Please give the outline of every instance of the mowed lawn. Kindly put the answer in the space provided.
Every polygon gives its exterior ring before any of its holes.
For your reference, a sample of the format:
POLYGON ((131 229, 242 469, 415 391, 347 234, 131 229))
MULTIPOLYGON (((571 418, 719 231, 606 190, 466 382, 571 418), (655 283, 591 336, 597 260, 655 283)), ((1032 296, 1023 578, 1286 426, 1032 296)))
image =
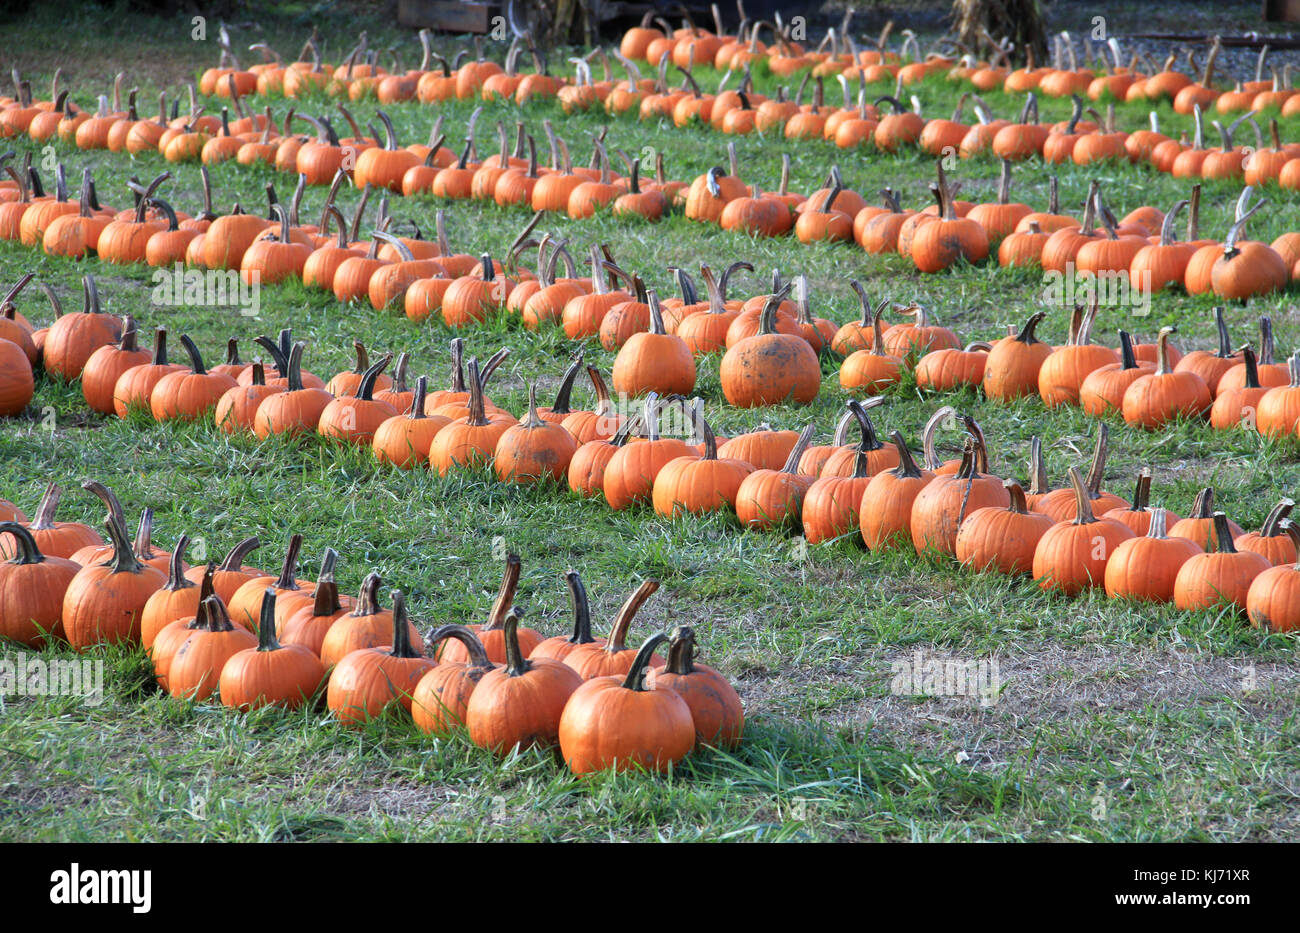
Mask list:
MULTIPOLYGON (((79 389, 41 379, 27 415, 0 423, 0 494, 31 513, 48 481, 65 487, 61 518, 101 524, 103 507, 78 487, 88 477, 114 488, 131 517, 152 506, 161 546, 186 533, 216 555, 249 534, 264 541, 252 562, 277 568, 291 532, 305 536, 303 575, 314 577, 325 547, 340 551, 339 587, 352 592, 371 569, 407 595, 417 626, 482 622, 498 586, 503 546, 524 559, 519 603, 529 625, 550 636, 571 626, 563 572, 581 572, 601 630, 641 579, 663 581, 633 628, 633 638, 686 621, 698 629, 701 660, 727 674, 747 704, 746 742, 735 752, 700 751, 670 776, 572 777, 553 754, 529 751, 500 762, 462 738, 434 742, 394 715, 359 732, 341 729, 322 712, 234 714, 215 704, 184 704, 157 690, 142 650, 104 650, 107 699, 93 708, 74 698, 5 698, 0 721, 0 839, 11 840, 858 840, 1267 840, 1294 837, 1300 811, 1300 672, 1294 636, 1262 634, 1229 612, 1189 613, 1111 601, 1101 592, 1070 599, 1043 594, 1032 581, 977 574, 906 551, 869 554, 854 537, 813 547, 790 535, 743 532, 734 516, 664 520, 647 507, 618 513, 556 485, 522 488, 500 484, 490 471, 438 475, 381 468, 368 451, 315 441, 259 443, 212 428, 91 416, 79 389), (912 661, 996 662, 1001 685, 996 701, 894 694, 895 663, 912 661)), ((855 246, 750 239, 686 221, 679 213, 659 223, 546 216, 538 229, 566 239, 579 259, 597 242, 666 296, 676 291, 666 267, 754 263, 731 288, 740 297, 767 292, 772 270, 809 276, 814 313, 844 323, 858 314, 851 278, 876 299, 919 303, 966 341, 994 339, 1044 305, 1044 277, 983 264, 924 278, 902 257, 870 257, 855 246)), ((150 270, 57 259, 14 244, 0 244, 0 284, 32 271, 76 311, 82 273, 95 274, 106 310, 136 315, 145 344, 154 326, 192 335, 212 363, 233 335, 249 359, 255 336, 288 327, 308 344, 306 367, 325 378, 351 365, 352 341, 412 355, 412 373, 447 383, 451 329, 288 285, 262 288, 259 312, 155 304, 150 270)), ((1280 497, 1296 494, 1300 445, 1185 422, 1151 434, 1114 419, 1105 488, 1129 498, 1141 466, 1155 471, 1153 502, 1185 515, 1198 488, 1211 484, 1229 517, 1251 531, 1280 497)), ((17 65, 42 97, 56 66, 81 107, 107 91, 113 73, 147 49, 146 71, 127 75, 148 113, 161 87, 173 95, 217 56, 215 42, 193 43, 185 22, 75 19, 51 46, 41 19, 7 25, 17 65)), ((992 473, 1026 481, 1030 437, 1043 437, 1053 486, 1089 458, 1098 424, 1075 409, 1049 412, 1037 398, 1004 407, 971 392, 931 398, 906 381, 872 415, 881 436, 897 428, 917 450, 921 426, 941 403, 973 415, 988 433, 992 473)), ((725 158, 725 137, 708 129, 496 103, 484 105, 477 132, 480 155, 494 151, 496 121, 522 119, 543 146, 542 119, 550 119, 583 164, 602 125, 611 149, 662 152, 669 177, 689 180, 725 158)), ((928 202, 934 162, 912 150, 896 156, 768 135, 737 139, 744 178, 775 189, 783 151, 792 155, 792 189, 813 191, 834 164, 865 197, 891 185, 912 208, 928 202)), ((506 345, 512 352, 490 386, 493 401, 522 415, 530 382, 550 397, 575 347, 557 327, 535 333, 502 318, 459 333, 479 359, 506 345)), ((701 360, 696 391, 719 434, 816 424, 825 444, 846 400, 829 356, 815 404, 745 411, 726 406, 715 357, 701 360)), ((391 200, 391 213, 428 231, 441 206, 456 250, 501 256, 530 212, 422 197, 391 200)), ((191 214, 200 207, 198 167, 55 146, 73 184, 90 166, 102 201, 127 206, 126 179, 173 172, 161 194, 191 214)), ((1064 208, 1077 211, 1094 177, 1117 215, 1147 203, 1165 209, 1188 193, 1186 183, 1128 164, 1057 169, 1064 208)), ((1150 308, 1104 307, 1094 338, 1114 347, 1121 327, 1149 342, 1162 325, 1177 324, 1182 350, 1215 346, 1211 298, 1157 295, 1150 308)), ((1259 315, 1272 315, 1280 357, 1300 346, 1295 291, 1226 309, 1234 345, 1256 340, 1259 315)), ((267 181, 287 200, 294 178, 226 162, 212 171, 217 209, 263 210, 267 181)), ((455 149, 473 103, 387 107, 403 144, 424 140, 437 113, 455 149)), ((415 65, 415 38, 365 20, 321 21, 331 61, 367 27, 373 48, 401 42, 405 64, 415 65)), ((1250 237, 1268 241, 1300 222, 1297 196, 1271 188, 1250 237)), ((964 161, 951 172, 967 201, 992 200, 999 167, 992 158, 964 161)), ((239 49, 264 35, 291 56, 311 27, 289 13, 257 31, 234 27, 239 49)), ((1206 182, 1201 230, 1222 237, 1239 188, 1206 182)), ((1012 197, 1043 210, 1051 170, 1035 161, 1016 167, 1012 197)), ((951 113, 960 91, 937 77, 915 89, 926 114, 951 113)), ((17 308, 38 323, 51 316, 39 291, 29 286, 17 308)), ((1056 305, 1039 333, 1061 343, 1070 312, 1056 305)), ((1024 101, 997 93, 985 96, 997 116, 1013 116, 1024 101)), ((583 352, 608 375, 614 357, 591 340, 583 352)), ((1166 105, 1159 110, 1165 131, 1191 128, 1166 105)), ((1145 125, 1146 111, 1122 106, 1121 127, 1145 125)), ((1069 104, 1043 100, 1043 120, 1064 119, 1069 104)), ((350 105, 362 125, 375 118, 373 99, 350 105)), ((310 189, 304 217, 314 219, 325 193, 310 189)), ((943 431, 940 451, 953 457, 962 436, 943 431)), ((8 141, 40 162, 48 155, 29 142, 8 141)), ((332 101, 297 103, 305 113, 328 113, 332 101)), ((1300 138, 1295 120, 1283 123, 1283 139, 1300 138)), ((701 84, 716 88, 718 74, 701 68, 701 84)), ((760 90, 774 91, 771 75, 755 74, 760 90)))

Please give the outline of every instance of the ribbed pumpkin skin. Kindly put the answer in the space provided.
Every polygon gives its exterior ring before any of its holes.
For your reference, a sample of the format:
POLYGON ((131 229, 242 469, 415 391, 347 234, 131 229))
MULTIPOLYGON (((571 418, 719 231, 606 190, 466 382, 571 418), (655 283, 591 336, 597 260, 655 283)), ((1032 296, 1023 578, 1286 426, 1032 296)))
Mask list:
POLYGON ((295 709, 307 703, 319 689, 325 678, 325 667, 312 652, 300 646, 286 645, 271 651, 260 651, 255 648, 244 649, 233 655, 221 670, 219 688, 222 704, 244 710, 270 705, 295 709))
POLYGON ((655 686, 670 689, 679 695, 689 708, 694 724, 697 745, 707 745, 722 748, 735 748, 740 744, 744 721, 743 706, 735 690, 725 677, 709 666, 694 662, 691 674, 677 674, 661 669, 656 674, 655 686))
POLYGON ((46 642, 45 631, 55 638, 65 637, 62 619, 64 596, 68 587, 81 568, 69 559, 47 556, 43 561, 30 564, 0 563, 0 637, 32 647, 42 647, 46 642))
POLYGON ((143 609, 150 596, 165 584, 167 575, 153 567, 144 564, 139 573, 114 573, 110 564, 84 566, 71 581, 64 596, 62 612, 66 635, 70 644, 80 650, 100 643, 139 643, 141 635, 140 623, 143 609))
POLYGON ((956 540, 962 521, 982 507, 1006 507, 1010 502, 1009 494, 996 477, 981 475, 971 482, 954 474, 942 474, 937 476, 918 493, 912 505, 910 527, 913 545, 918 554, 931 547, 946 555, 955 555, 956 540))
POLYGON ((735 507, 740 485, 753 470, 747 462, 731 459, 703 459, 697 455, 689 455, 669 461, 658 474, 652 489, 652 504, 659 515, 670 516, 683 513, 704 514, 735 507))
MULTIPOLYGON (((410 658, 395 657, 382 646, 351 651, 335 665, 330 675, 327 690, 327 705, 344 725, 359 725, 381 714, 386 707, 397 700, 409 714, 412 707, 413 694, 424 675, 435 666, 436 662, 426 657, 410 658)), ((385 643, 392 640, 391 626, 385 643)))
POLYGON ((167 690, 174 697, 182 697, 198 702, 209 699, 217 690, 222 670, 231 657, 248 648, 256 649, 257 637, 238 625, 230 630, 215 632, 198 629, 189 632, 172 653, 167 669, 167 690))
POLYGON ((1153 538, 1142 536, 1119 542, 1106 565, 1104 583, 1107 595, 1113 598, 1126 598, 1144 601, 1169 602, 1173 600, 1177 575, 1186 562, 1203 551, 1196 543, 1184 538, 1153 538))
POLYGON ((870 550, 902 546, 910 539, 912 510, 916 498, 935 476, 930 470, 921 470, 919 477, 899 477, 888 471, 872 477, 863 495, 860 505, 860 525, 864 542, 870 550))
POLYGON ((624 771, 635 768, 663 771, 686 756, 695 746, 696 730, 689 706, 676 692, 658 684, 651 690, 637 691, 626 689, 621 676, 608 676, 588 681, 575 690, 565 707, 559 723, 558 736, 562 756, 574 774, 585 774, 610 769, 624 771))
POLYGON ((847 534, 859 526, 862 499, 872 476, 856 477, 823 476, 811 485, 804 497, 802 512, 804 536, 809 543, 817 543, 847 534))
POLYGON ((1279 632, 1293 631, 1300 628, 1300 572, 1292 565, 1273 567, 1260 573, 1251 583, 1247 592, 1246 605, 1247 614, 1253 626, 1279 632))
POLYGON ((759 334, 741 341, 726 352, 720 365, 719 375, 727 401, 735 407, 765 406, 785 403, 788 399, 798 404, 807 404, 817 397, 821 383, 821 369, 816 354, 802 337, 778 334, 768 335, 759 334))
POLYGON ((1048 516, 1033 512, 1020 513, 1004 508, 983 508, 971 513, 961 525, 955 543, 955 557, 959 562, 976 570, 994 570, 1006 574, 1028 573, 1032 568, 1034 553, 1038 543, 1053 523, 1048 516))
POLYGON ((552 746, 557 743, 561 716, 570 697, 583 683, 579 674, 566 664, 558 661, 541 659, 529 662, 530 670, 523 676, 511 677, 503 667, 483 676, 470 698, 465 717, 470 738, 477 745, 503 754, 516 746, 552 746))
POLYGON ((1066 404, 1075 405, 1079 403, 1081 385, 1088 375, 1096 369, 1117 362, 1117 355, 1110 348, 1092 344, 1081 346, 1070 346, 1059 348, 1045 359, 1039 371, 1038 387, 1040 396, 1048 407, 1058 407, 1066 404))
POLYGON ((1201 378, 1190 372, 1174 372, 1162 375, 1154 373, 1142 376, 1133 382, 1124 393, 1121 407, 1126 423, 1150 429, 1158 429, 1178 417, 1197 418, 1204 416, 1212 406, 1211 392, 1201 378))
POLYGON ((1233 553, 1210 552, 1194 556, 1182 566, 1175 580, 1174 599, 1176 607, 1185 610, 1205 609, 1228 602, 1245 612, 1250 587, 1256 578, 1271 568, 1267 558, 1247 550, 1233 553))
POLYGON ((610 507, 616 509, 626 508, 636 502, 650 500, 653 494, 655 479, 666 464, 679 457, 696 455, 697 451, 678 438, 664 438, 659 440, 628 444, 618 449, 606 464, 603 475, 603 492, 610 507))
POLYGON ((757 470, 745 477, 737 491, 735 505, 738 519, 746 528, 765 529, 798 521, 807 490, 814 481, 814 477, 795 474, 787 474, 775 469, 757 470))
POLYGON ((1087 588, 1103 586, 1106 566, 1115 549, 1121 542, 1135 537, 1131 529, 1121 523, 1102 519, 1085 524, 1059 523, 1046 531, 1036 548, 1032 565, 1032 575, 1042 589, 1058 591, 1066 595, 1075 595, 1087 588))
POLYGON ((0 417, 8 417, 20 414, 30 403, 35 394, 34 373, 26 355, 20 347, 8 340, 2 340, 0 344, 0 417))

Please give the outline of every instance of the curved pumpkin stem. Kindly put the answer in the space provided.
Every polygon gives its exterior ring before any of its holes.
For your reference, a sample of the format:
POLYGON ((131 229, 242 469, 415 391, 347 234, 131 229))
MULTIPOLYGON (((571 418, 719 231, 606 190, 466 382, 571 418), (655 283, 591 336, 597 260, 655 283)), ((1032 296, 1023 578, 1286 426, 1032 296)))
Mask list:
POLYGON ((643 582, 625 601, 615 618, 604 651, 613 654, 626 649, 626 637, 634 616, 651 596, 656 592, 660 585, 658 580, 651 579, 643 582))
POLYGON ((521 573, 521 558, 516 553, 507 554, 502 580, 497 597, 489 614, 488 621, 483 627, 483 631, 497 630, 502 628, 508 615, 513 607, 513 603, 521 573))
POLYGON ((465 647, 469 660, 468 667, 471 672, 489 672, 497 667, 490 659, 482 642, 472 630, 462 625, 448 624, 438 628, 429 635, 427 641, 432 645, 449 638, 459 641, 465 647))
POLYGON ((648 689, 645 682, 654 653, 660 644, 669 639, 666 634, 660 632, 652 635, 642 644, 635 657, 628 673, 622 684, 622 688, 642 693, 648 689))

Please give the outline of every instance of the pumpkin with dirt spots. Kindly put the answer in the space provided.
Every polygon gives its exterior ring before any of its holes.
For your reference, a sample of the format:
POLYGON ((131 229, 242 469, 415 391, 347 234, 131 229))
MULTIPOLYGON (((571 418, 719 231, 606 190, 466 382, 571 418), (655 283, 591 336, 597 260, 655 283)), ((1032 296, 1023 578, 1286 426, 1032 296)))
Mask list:
POLYGON ((789 285, 781 292, 770 297, 763 311, 759 333, 743 340, 728 349, 721 362, 719 374, 724 394, 730 404, 736 407, 751 407, 784 403, 789 400, 799 404, 808 404, 816 398, 821 386, 821 368, 816 354, 801 336, 778 333, 775 328, 775 316, 781 300, 789 289, 789 285))

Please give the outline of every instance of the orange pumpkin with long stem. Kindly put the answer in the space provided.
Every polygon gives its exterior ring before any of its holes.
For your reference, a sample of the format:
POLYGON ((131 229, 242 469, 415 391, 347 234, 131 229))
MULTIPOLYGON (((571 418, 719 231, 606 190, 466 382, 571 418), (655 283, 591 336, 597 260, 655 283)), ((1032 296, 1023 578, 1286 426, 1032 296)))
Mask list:
POLYGON ((1190 371, 1176 371, 1170 363, 1168 352, 1168 336, 1177 329, 1171 327, 1161 328, 1159 339, 1159 359, 1155 372, 1138 377, 1128 388, 1122 398, 1121 407, 1125 422, 1152 430, 1160 428, 1177 417, 1202 418, 1212 405, 1212 397, 1209 389, 1199 375, 1190 371))
POLYGON ((1242 613, 1246 610, 1249 591, 1253 581, 1272 566, 1266 557, 1253 551, 1240 551, 1235 547, 1233 530, 1224 513, 1216 511, 1212 517, 1213 536, 1212 541, 1213 549, 1193 556, 1182 565, 1175 579, 1174 590, 1174 603, 1179 609, 1188 610, 1206 609, 1224 604, 1234 605, 1242 613))
POLYGON ((1005 480, 1003 484, 1011 498, 1007 508, 987 507, 974 511, 961 524, 955 542, 955 557, 962 564, 978 571, 994 570, 1006 574, 1028 573, 1032 569, 1035 550, 1041 538, 1055 524, 1051 516, 1029 510, 1023 489, 1014 480, 1005 480))

